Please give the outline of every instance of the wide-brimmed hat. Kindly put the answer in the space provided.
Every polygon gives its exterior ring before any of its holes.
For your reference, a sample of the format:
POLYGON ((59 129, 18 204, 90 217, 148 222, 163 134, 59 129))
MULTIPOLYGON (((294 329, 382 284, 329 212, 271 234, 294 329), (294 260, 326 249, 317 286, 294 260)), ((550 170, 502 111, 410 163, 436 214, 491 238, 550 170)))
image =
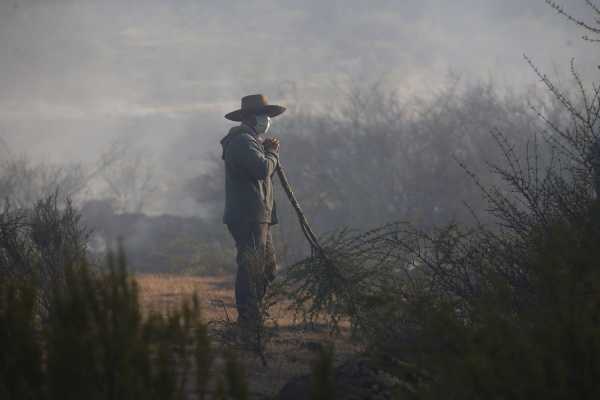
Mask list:
POLYGON ((285 107, 277 105, 268 104, 267 98, 261 94, 247 95, 241 99, 241 108, 225 115, 225 118, 234 121, 241 121, 246 117, 252 115, 265 114, 270 117, 274 117, 283 113, 286 109, 285 107))

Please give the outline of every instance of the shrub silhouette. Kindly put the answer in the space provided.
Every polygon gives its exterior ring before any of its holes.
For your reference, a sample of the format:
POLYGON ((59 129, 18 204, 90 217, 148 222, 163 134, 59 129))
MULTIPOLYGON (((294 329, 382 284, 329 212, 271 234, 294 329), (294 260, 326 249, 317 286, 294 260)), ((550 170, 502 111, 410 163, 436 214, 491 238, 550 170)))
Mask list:
POLYGON ((597 398, 600 394, 600 294, 597 290, 600 284, 600 270, 596 267, 600 251, 597 245, 600 236, 598 215, 596 211, 595 222, 582 227, 559 223, 554 224, 549 231, 534 231, 527 245, 527 258, 520 265, 527 269, 528 284, 522 293, 504 276, 491 272, 485 290, 465 301, 447 297, 422 295, 403 307, 406 319, 419 325, 412 341, 395 343, 391 354, 414 363, 432 379, 422 380, 417 398, 597 398))
POLYGON ((31 209, 12 209, 7 204, 0 213, 0 279, 5 280, 9 279, 25 280, 35 284, 37 299, 43 309, 39 311, 44 313, 48 311, 51 291, 53 286, 64 280, 64 266, 79 264, 86 260, 86 247, 88 242, 89 232, 80 222, 80 216, 68 198, 62 207, 58 190, 52 194, 35 202, 31 209))
MULTIPOLYGON (((137 285, 127 274, 124 254, 120 252, 117 257, 109 257, 106 272, 93 272, 86 264, 65 266, 65 283, 54 287, 47 320, 42 324, 37 316, 35 285, 24 280, 3 280, 0 285, 0 393, 3 399, 161 399, 205 398, 215 374, 211 364, 217 353, 211 347, 206 325, 202 322, 198 298, 183 303, 181 307, 161 313, 152 312, 145 316, 140 309, 137 285)), ((232 354, 227 359, 227 371, 238 371, 235 379, 229 379, 230 392, 236 394, 236 398, 244 398, 247 391, 241 370, 232 354)))
POLYGON ((318 357, 313 361, 311 379, 311 400, 328 400, 335 399, 335 391, 334 354, 335 350, 333 344, 328 344, 319 348, 318 357))
POLYGON ((30 285, 21 282, 17 284, 6 280, 0 280, 0 373, 2 378, 0 382, 0 399, 37 399, 42 397, 43 372, 42 367, 42 350, 38 340, 37 334, 35 313, 36 297, 34 288, 30 285))

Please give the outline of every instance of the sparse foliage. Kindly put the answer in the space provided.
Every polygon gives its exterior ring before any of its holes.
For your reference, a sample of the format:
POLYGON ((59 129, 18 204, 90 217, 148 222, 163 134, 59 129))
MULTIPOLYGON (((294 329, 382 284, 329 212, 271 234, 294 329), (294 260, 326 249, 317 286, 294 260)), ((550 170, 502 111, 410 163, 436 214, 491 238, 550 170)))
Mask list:
POLYGON ((588 32, 588 34, 592 34, 593 36, 584 35, 581 39, 592 42, 600 42, 600 21, 597 17, 600 16, 600 6, 591 0, 582 0, 589 6, 590 14, 594 20, 593 22, 588 22, 581 18, 575 16, 568 12, 561 4, 561 3, 550 0, 545 0, 546 3, 554 9, 561 15, 582 28, 588 32))
POLYGON ((40 199, 57 193, 61 201, 79 194, 86 184, 87 179, 85 171, 81 164, 59 165, 44 163, 35 164, 26 157, 17 158, 10 156, 0 158, 0 192, 3 202, 7 203, 10 207, 15 209, 30 208, 40 199))
POLYGON ((64 208, 59 205, 58 193, 55 193, 46 198, 39 200, 31 210, 18 209, 14 210, 7 206, 0 214, 0 279, 5 280, 12 279, 27 280, 35 282, 39 289, 38 294, 40 303, 44 309, 48 308, 52 286, 61 283, 64 279, 64 266, 79 263, 86 258, 88 232, 80 223, 80 217, 68 199, 64 208))
POLYGON ((105 186, 104 196, 113 200, 116 211, 123 213, 140 213, 145 211, 153 196, 157 191, 156 173, 149 154, 141 150, 135 150, 129 142, 118 141, 113 143, 108 153, 112 158, 111 162, 98 174, 105 186))

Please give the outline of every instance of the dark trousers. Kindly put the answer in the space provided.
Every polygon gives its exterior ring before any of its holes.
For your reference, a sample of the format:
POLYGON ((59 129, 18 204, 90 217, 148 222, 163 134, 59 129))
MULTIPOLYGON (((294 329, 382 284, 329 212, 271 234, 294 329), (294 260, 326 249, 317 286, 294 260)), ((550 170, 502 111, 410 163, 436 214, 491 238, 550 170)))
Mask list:
POLYGON ((238 312, 238 322, 243 323, 250 323, 258 319, 259 305, 263 298, 268 284, 273 280, 276 270, 276 261, 270 229, 270 225, 265 223, 241 223, 227 225, 230 232, 235 241, 237 250, 237 270, 235 288, 236 305, 238 312))

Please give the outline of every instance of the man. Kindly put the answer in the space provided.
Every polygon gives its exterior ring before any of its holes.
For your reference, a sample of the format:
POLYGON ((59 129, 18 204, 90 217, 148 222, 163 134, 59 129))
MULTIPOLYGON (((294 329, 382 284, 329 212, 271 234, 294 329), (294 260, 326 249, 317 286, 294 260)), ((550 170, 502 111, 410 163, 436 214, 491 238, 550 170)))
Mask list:
POLYGON ((227 226, 235 242, 237 250, 237 270, 235 286, 235 294, 238 313, 238 324, 243 329, 251 327, 258 320, 259 312, 258 305, 265 293, 267 284, 274 278, 276 263, 270 230, 271 226, 277 224, 277 217, 273 198, 272 177, 278 165, 279 149, 279 140, 275 138, 264 138, 270 127, 272 118, 284 112, 285 108, 281 106, 268 104, 265 96, 257 94, 241 98, 241 108, 225 115, 226 119, 242 123, 238 126, 233 127, 221 142, 223 153, 222 157, 225 163, 225 181, 226 197, 223 221, 227 226))

